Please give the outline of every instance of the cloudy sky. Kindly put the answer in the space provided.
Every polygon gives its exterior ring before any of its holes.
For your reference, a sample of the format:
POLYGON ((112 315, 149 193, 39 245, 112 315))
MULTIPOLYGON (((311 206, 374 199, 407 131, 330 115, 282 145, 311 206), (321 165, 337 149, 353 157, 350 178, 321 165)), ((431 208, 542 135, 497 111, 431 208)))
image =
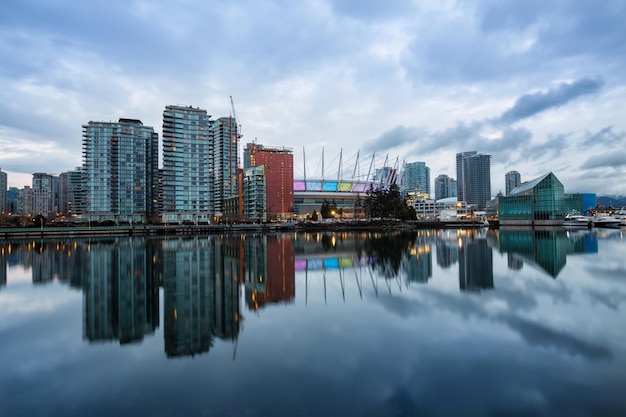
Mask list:
POLYGON ((492 193, 504 190, 504 172, 517 169, 525 182, 552 170, 568 191, 626 195, 626 4, 623 0, 592 2, 584 0, 469 1, 425 0, 324 0, 150 1, 10 0, 3 3, 0 21, 0 169, 9 173, 9 186, 30 185, 32 172, 62 173, 82 164, 81 126, 91 120, 116 121, 119 117, 138 118, 161 134, 162 112, 167 104, 182 104, 205 108, 213 117, 230 116, 232 95, 245 142, 294 148, 295 176, 320 175, 323 164, 326 176, 337 175, 340 151, 344 170, 349 177, 359 154, 359 171, 389 159, 389 163, 423 161, 431 168, 431 179, 442 173, 455 177, 455 153, 472 150, 492 155, 492 193))

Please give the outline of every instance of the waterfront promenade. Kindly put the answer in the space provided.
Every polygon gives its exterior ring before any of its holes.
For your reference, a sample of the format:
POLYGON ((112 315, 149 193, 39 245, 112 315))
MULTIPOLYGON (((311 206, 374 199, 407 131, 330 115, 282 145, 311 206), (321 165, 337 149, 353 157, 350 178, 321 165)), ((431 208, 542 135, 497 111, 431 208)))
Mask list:
MULTIPOLYGON (((0 227, 0 239, 9 239, 67 237, 118 236, 167 236, 204 235, 230 233, 265 233, 287 231, 321 231, 392 230, 432 229, 453 228, 472 228, 483 227, 483 223, 468 222, 411 221, 407 222, 387 220, 371 221, 364 220, 360 221, 304 222, 249 224, 224 224, 174 225, 128 225, 106 226, 48 226, 40 228, 30 227, 0 227)), ((489 227, 497 227, 496 223, 489 227)))

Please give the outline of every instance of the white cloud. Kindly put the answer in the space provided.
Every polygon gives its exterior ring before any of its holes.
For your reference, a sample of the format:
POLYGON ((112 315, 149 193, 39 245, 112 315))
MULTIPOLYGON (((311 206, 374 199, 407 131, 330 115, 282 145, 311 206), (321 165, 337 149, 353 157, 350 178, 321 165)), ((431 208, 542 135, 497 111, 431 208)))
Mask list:
MULTIPOLYGON (((215 118, 230 114, 229 95, 234 98, 246 142, 258 138, 258 142, 294 148, 294 160, 302 161, 302 147, 306 145, 307 161, 318 161, 324 146, 327 161, 336 159, 340 151, 351 156, 379 137, 378 152, 426 161, 433 178, 441 172, 454 176, 454 153, 469 149, 493 153, 492 184, 495 192, 503 186, 503 174, 511 168, 530 175, 563 166, 566 172, 554 172, 566 186, 579 180, 570 173, 580 170, 587 159, 607 151, 586 142, 584 158, 581 154, 582 143, 592 134, 610 125, 615 136, 626 130, 623 104, 626 94, 624 72, 626 30, 619 18, 625 7, 619 3, 587 4, 583 2, 459 2, 399 1, 390 3, 345 1, 261 2, 245 0, 221 4, 188 0, 176 4, 163 1, 108 2, 104 7, 60 0, 53 5, 42 4, 35 14, 27 1, 9 4, 0 19, 0 55, 7 57, 0 66, 0 166, 12 172, 62 171, 72 169, 81 159, 81 125, 91 120, 114 120, 120 117, 138 118, 160 132, 163 108, 168 104, 189 104, 206 108, 215 118), (489 127, 484 121, 521 108, 525 96, 527 105, 533 99, 556 99, 550 105, 515 113, 515 129, 489 127), (605 81, 598 94, 574 94, 576 101, 552 96, 563 83, 570 85, 583 79, 605 81), (386 134, 401 127, 407 136, 388 137, 396 147, 385 150, 386 134)), ((600 179, 586 182, 589 191, 626 194, 624 185, 600 179)))

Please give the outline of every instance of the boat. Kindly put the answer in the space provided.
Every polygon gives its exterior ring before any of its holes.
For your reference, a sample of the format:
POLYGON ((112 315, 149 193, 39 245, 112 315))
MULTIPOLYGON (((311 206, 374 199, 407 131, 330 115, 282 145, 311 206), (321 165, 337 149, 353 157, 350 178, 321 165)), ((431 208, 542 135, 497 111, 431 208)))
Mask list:
POLYGON ((613 216, 603 215, 599 215, 601 216, 596 216, 591 219, 593 227, 612 228, 619 228, 620 226, 621 220, 613 216))
POLYGON ((617 210, 613 213, 613 217, 614 217, 619 220, 620 220, 620 226, 626 226, 626 209, 625 207, 621 207, 623 208, 617 210))
POLYGON ((592 224, 592 220, 588 218, 579 213, 570 213, 565 216, 563 223, 563 227, 572 228, 590 228, 592 224))

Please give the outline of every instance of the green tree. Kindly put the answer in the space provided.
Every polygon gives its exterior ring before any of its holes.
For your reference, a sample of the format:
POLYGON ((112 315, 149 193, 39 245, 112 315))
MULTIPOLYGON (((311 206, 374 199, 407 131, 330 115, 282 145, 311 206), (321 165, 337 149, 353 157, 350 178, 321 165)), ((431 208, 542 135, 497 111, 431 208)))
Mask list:
POLYGON ((324 201, 321 208, 320 213, 323 219, 333 218, 337 212, 337 206, 335 200, 334 202, 334 199, 332 203, 325 200, 324 201))
POLYGON ((389 189, 381 187, 374 189, 372 185, 367 192, 367 196, 364 204, 367 218, 389 218, 407 220, 411 220, 416 218, 415 214, 415 210, 407 205, 405 200, 401 196, 400 191, 398 186, 394 184, 389 189))

